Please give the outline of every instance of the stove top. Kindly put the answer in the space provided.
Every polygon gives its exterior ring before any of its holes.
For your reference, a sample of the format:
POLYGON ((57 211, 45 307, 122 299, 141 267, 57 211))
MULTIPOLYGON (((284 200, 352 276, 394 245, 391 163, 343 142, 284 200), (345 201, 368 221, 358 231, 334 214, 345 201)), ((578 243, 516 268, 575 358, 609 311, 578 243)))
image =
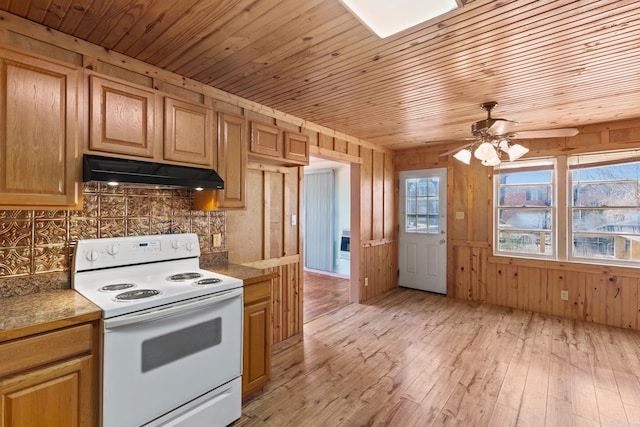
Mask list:
POLYGON ((242 280, 199 268, 199 249, 197 236, 193 234, 144 236, 83 240, 79 241, 74 256, 74 267, 72 275, 74 289, 101 308, 105 319, 201 296, 242 287, 242 280))

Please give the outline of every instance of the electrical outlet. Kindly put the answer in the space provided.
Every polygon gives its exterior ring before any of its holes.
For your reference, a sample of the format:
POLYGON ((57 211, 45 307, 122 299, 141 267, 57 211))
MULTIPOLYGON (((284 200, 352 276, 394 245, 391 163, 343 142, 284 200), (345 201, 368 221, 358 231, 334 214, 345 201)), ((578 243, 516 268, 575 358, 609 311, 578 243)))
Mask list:
POLYGON ((569 298, 569 294, 567 290, 561 290, 560 295, 561 300, 567 301, 569 298))
POLYGON ((222 244, 221 239, 221 233, 216 233, 214 234, 213 235, 213 247, 215 248, 219 248, 221 245, 222 244))
POLYGON ((365 277, 364 282, 364 286, 367 287, 368 285, 368 277, 365 277))

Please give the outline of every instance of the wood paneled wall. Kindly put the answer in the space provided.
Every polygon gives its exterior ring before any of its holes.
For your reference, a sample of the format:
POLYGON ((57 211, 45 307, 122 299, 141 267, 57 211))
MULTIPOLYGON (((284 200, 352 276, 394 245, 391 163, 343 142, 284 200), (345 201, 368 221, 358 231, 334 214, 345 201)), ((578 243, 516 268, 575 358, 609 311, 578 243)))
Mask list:
MULTIPOLYGON (((195 102, 211 106, 215 110, 243 116, 247 119, 270 123, 282 129, 302 132, 309 137, 311 154, 359 165, 361 173, 358 182, 363 201, 357 221, 364 229, 353 234, 360 236, 351 244, 362 250, 352 262, 356 267, 358 284, 358 301, 372 297, 396 285, 395 234, 394 182, 393 153, 362 140, 219 90, 89 43, 54 31, 45 30, 40 26, 26 21, 20 28, 9 28, 0 23, 0 44, 6 47, 52 58, 84 67, 94 73, 120 79, 195 102), (364 278, 369 278, 371 285, 364 287, 364 278), (380 272, 383 264, 386 271, 380 272)), ((274 284, 274 342, 302 332, 302 251, 301 226, 303 173, 301 168, 285 168, 255 163, 249 165, 247 210, 226 212, 227 225, 225 243, 230 261, 245 264, 263 262, 278 270, 280 276, 274 284), (297 225, 291 226, 292 215, 297 215, 297 225)), ((88 117, 84 111, 84 140, 88 134, 88 117)))
MULTIPOLYGON (((448 296, 473 301, 483 302, 574 319, 640 330, 640 302, 639 297, 640 268, 617 267, 571 262, 493 256, 492 205, 493 196, 492 170, 474 162, 467 166, 449 156, 440 157, 440 153, 448 151, 451 147, 442 145, 418 150, 399 152, 396 156, 396 170, 405 170, 441 167, 449 167, 448 205, 449 243, 448 296), (560 290, 569 290, 569 301, 560 298, 560 290), (455 212, 462 212, 465 219, 456 219, 455 212)), ((523 141, 531 150, 528 157, 640 148, 640 119, 582 126, 577 137, 523 141)))

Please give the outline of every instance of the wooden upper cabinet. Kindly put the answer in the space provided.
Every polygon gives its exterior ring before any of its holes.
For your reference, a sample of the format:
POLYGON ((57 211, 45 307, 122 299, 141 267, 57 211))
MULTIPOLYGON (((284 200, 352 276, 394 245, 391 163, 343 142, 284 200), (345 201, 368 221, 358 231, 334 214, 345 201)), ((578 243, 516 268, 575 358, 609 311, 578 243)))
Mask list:
POLYGON ((200 165, 209 168, 213 167, 214 152, 213 139, 213 110, 206 106, 172 98, 165 96, 164 139, 164 159, 200 165))
POLYGON ((79 70, 52 62, 0 49, 0 205, 4 208, 79 208, 81 201, 80 191, 81 175, 78 139, 79 129, 78 111, 79 83, 79 70))
POLYGON ((309 148, 308 137, 305 135, 288 132, 285 133, 284 156, 285 158, 303 164, 308 165, 309 159, 309 148))
POLYGON ((280 131, 277 127, 259 123, 253 122, 251 124, 251 137, 250 150, 252 153, 270 156, 280 158, 283 156, 283 149, 281 135, 280 131))
POLYGON ((156 95, 153 90, 105 79, 91 75, 90 80, 90 134, 89 149, 102 152, 150 158, 155 156, 157 134, 155 127, 156 95))
POLYGON ((218 162, 217 171, 224 181, 224 190, 220 191, 219 206, 226 208, 246 208, 246 185, 247 153, 246 149, 247 143, 247 123, 244 118, 224 113, 219 113, 218 122, 218 162))

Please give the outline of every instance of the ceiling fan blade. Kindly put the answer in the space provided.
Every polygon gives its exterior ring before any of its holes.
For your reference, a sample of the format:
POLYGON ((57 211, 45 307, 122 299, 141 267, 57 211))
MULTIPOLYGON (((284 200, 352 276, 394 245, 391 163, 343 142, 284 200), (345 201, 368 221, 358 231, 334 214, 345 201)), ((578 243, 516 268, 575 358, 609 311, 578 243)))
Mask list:
POLYGON ((513 131, 517 127, 518 123, 514 121, 503 119, 490 119, 494 121, 488 128, 489 132, 495 135, 504 135, 509 133, 513 131))
POLYGON ((541 130, 521 131, 513 132, 508 135, 508 138, 517 139, 528 139, 543 138, 566 137, 571 137, 577 135, 579 132, 579 130, 575 128, 560 128, 556 129, 545 129, 541 130))
POLYGON ((468 148, 474 145, 476 143, 474 140, 474 142, 466 144, 450 150, 446 152, 440 154, 439 157, 441 157, 448 156, 448 155, 459 151, 463 149, 468 148))

